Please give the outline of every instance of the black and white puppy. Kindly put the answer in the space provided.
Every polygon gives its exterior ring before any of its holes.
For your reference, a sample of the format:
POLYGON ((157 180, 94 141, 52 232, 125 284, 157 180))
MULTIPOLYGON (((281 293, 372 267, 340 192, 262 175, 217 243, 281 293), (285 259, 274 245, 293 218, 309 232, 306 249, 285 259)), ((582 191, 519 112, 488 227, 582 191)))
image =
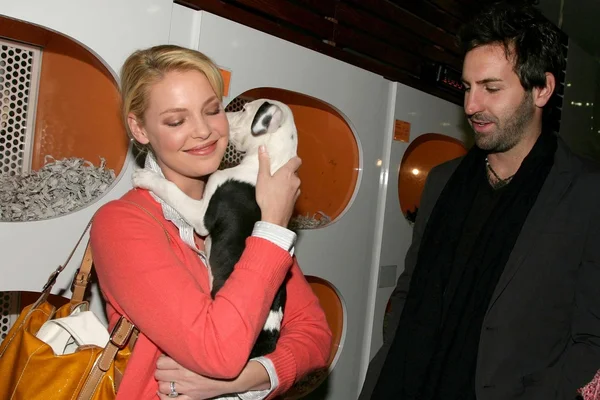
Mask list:
MULTIPOLYGON (((182 192, 176 185, 150 170, 140 169, 133 172, 132 181, 134 186, 148 189, 176 210, 195 230, 200 236, 206 236, 205 247, 209 262, 209 269, 212 275, 212 287, 211 294, 213 299, 232 272, 245 247, 245 239, 251 235, 254 225, 261 217, 261 212, 255 198, 255 187, 259 169, 258 150, 260 145, 265 145, 269 154, 271 174, 275 172, 297 154, 297 131, 291 110, 288 106, 278 101, 267 99, 260 99, 246 103, 242 111, 227 113, 230 129, 230 141, 237 150, 246 153, 238 166, 214 172, 209 178, 201 200, 194 200, 182 192)), ((275 297, 268 317, 251 353, 250 358, 267 354, 273 351, 279 337, 286 295, 285 285, 282 285, 275 297)))

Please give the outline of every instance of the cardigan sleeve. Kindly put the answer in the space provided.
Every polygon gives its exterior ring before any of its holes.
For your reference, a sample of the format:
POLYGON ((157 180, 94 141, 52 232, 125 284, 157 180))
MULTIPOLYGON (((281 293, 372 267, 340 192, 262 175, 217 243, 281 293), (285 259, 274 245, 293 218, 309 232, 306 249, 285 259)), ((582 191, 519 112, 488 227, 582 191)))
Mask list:
POLYGON ((215 378, 228 379, 237 377, 247 362, 250 352, 268 314, 270 306, 292 263, 291 254, 264 238, 251 237, 246 240, 246 249, 226 283, 213 300, 202 288, 186 266, 182 264, 160 224, 140 209, 126 202, 116 200, 103 205, 95 215, 91 233, 91 241, 94 260, 102 291, 109 303, 120 313, 126 316, 158 347, 185 367, 199 374, 215 378))
POLYGON ((274 352, 265 356, 273 362, 278 378, 278 387, 269 395, 269 399, 285 393, 296 381, 311 371, 327 366, 332 342, 332 335, 323 310, 320 305, 318 299, 309 285, 294 258, 294 263, 290 271, 289 278, 286 284, 287 294, 281 333, 274 352))

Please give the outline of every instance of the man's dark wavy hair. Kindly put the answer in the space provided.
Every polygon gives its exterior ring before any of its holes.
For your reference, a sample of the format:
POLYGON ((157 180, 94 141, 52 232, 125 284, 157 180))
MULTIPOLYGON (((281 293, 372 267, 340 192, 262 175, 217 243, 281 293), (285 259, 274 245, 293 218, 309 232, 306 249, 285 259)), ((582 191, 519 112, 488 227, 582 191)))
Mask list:
POLYGON ((558 28, 547 19, 543 15, 535 6, 538 1, 525 0, 487 2, 468 24, 464 25, 459 34, 459 39, 462 49, 465 53, 478 46, 493 44, 503 44, 507 56, 514 55, 515 71, 524 89, 529 91, 536 87, 544 87, 546 82, 545 73, 550 71, 555 77, 558 85, 565 63, 564 49, 561 43, 561 38, 558 28))

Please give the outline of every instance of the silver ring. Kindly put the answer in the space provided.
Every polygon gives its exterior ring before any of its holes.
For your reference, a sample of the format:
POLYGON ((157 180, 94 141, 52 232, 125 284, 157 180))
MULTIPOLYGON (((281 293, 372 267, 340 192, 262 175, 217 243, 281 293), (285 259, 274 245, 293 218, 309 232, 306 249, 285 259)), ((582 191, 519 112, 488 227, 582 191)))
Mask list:
POLYGON ((175 389, 175 383, 176 382, 172 381, 170 383, 170 390, 171 390, 169 394, 168 395, 169 398, 175 398, 179 396, 179 394, 175 389))

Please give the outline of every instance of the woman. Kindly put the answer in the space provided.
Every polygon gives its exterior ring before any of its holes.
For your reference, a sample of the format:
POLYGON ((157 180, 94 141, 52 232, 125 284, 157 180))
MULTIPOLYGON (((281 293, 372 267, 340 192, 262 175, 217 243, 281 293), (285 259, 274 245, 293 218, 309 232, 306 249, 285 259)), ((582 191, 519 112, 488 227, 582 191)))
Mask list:
POLYGON ((600 400, 600 371, 598 371, 590 382, 582 388, 578 390, 578 395, 579 395, 578 399, 587 400, 600 400))
MULTIPOLYGON (((244 399, 271 398, 286 391, 296 380, 312 370, 326 365, 331 343, 331 335, 322 308, 292 256, 295 234, 286 229, 299 193, 299 180, 295 173, 300 165, 299 158, 292 159, 272 176, 269 172, 268 155, 263 151, 259 156, 261 165, 256 190, 256 197, 263 219, 257 223, 241 258, 227 282, 213 301, 210 295, 210 279, 203 251, 203 242, 173 209, 146 190, 133 189, 117 200, 107 203, 96 213, 91 232, 92 249, 102 292, 106 299, 110 328, 122 314, 132 321, 141 332, 119 388, 118 399, 149 399, 173 397, 200 399, 235 394, 244 399), (275 351, 269 355, 248 361, 251 348, 263 325, 277 289, 285 282, 288 295, 280 337, 275 351)), ((229 128, 222 104, 223 85, 219 71, 210 59, 199 52, 175 46, 166 45, 135 52, 126 60, 121 73, 123 112, 130 137, 147 152, 145 165, 174 183, 189 196, 200 200, 208 176, 217 170, 227 146, 229 128)))

